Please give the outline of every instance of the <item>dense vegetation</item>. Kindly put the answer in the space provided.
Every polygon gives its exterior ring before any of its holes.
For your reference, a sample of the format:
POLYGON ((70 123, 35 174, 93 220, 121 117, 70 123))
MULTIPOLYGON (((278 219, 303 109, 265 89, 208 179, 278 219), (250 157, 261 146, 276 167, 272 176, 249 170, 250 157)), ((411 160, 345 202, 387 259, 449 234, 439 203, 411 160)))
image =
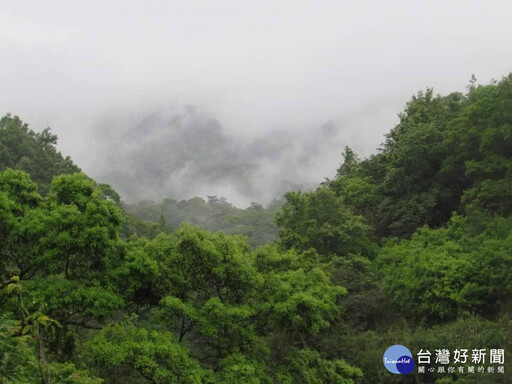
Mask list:
POLYGON ((40 192, 45 193, 48 191, 51 180, 56 175, 72 173, 81 171, 73 162, 69 157, 63 158, 61 154, 56 151, 55 147, 57 140, 57 136, 52 134, 49 128, 44 129, 41 133, 37 133, 30 129, 16 116, 11 116, 9 114, 0 119, 0 170, 5 170, 9 168, 24 171, 30 174, 33 180, 38 184, 40 192))
POLYGON ((213 198, 208 203, 200 199, 137 204, 125 215, 118 194, 78 172, 54 150, 55 137, 31 132, 16 116, 2 118, 0 192, 0 309, 0 380, 4 383, 366 383, 506 383, 505 374, 426 374, 392 375, 382 366, 382 353, 392 344, 403 344, 412 349, 505 348, 505 373, 512 369, 508 357, 512 351, 512 215, 512 74, 498 82, 483 86, 472 82, 466 94, 435 95, 431 89, 414 95, 378 153, 363 161, 348 147, 336 178, 327 181, 314 192, 288 192, 284 206, 275 209, 279 237, 272 243, 269 211, 256 204, 243 212, 213 198), (261 223, 251 245, 268 242, 254 250, 244 235, 255 222, 261 223), (37 166, 42 158, 55 163, 41 171, 37 166), (18 145, 22 139, 34 147, 30 153, 18 145), (178 225, 183 220, 204 226, 178 225), (226 227, 233 233, 212 232, 226 227), (48 143, 41 135, 54 137, 48 143))
POLYGON ((125 234, 135 233, 149 238, 161 231, 167 232, 185 222, 213 231, 222 231, 229 234, 241 234, 247 236, 249 244, 254 247, 275 241, 277 234, 277 227, 274 221, 275 214, 284 201, 274 200, 266 209, 260 203, 254 202, 246 209, 236 208, 222 197, 208 196, 208 202, 201 198, 197 197, 187 200, 178 201, 170 198, 165 199, 157 205, 151 201, 142 201, 132 204, 124 204, 124 209, 130 217, 141 218, 147 222, 146 227, 137 227, 132 229, 130 223, 125 226, 125 234), (156 223, 160 224, 156 232, 150 223, 156 223))

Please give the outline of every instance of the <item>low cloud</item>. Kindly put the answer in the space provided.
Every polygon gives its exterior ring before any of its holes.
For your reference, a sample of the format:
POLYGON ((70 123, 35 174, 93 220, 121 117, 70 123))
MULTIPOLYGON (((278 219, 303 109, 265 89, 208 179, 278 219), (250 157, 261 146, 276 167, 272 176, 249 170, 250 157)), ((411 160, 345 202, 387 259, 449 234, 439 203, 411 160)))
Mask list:
POLYGON ((95 151, 94 161, 88 165, 98 180, 112 184, 127 201, 146 199, 159 200, 166 197, 182 199, 196 196, 217 195, 225 197, 237 206, 246 207, 252 201, 267 203, 289 190, 313 188, 326 177, 332 177, 340 161, 344 145, 362 141, 364 130, 359 127, 344 127, 342 122, 331 121, 318 127, 297 127, 292 130, 268 131, 246 137, 231 135, 213 115, 192 106, 168 108, 157 112, 134 115, 129 119, 106 117, 97 122, 87 145, 95 151))

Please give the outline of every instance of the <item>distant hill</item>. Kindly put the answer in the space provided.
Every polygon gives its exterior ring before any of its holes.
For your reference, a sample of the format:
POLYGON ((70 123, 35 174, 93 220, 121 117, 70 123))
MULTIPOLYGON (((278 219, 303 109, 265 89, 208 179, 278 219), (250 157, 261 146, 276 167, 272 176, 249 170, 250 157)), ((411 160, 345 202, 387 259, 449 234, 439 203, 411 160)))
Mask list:
POLYGON ((94 149, 94 158, 88 159, 88 166, 95 178, 109 183, 122 194, 124 200, 131 203, 143 200, 159 201, 169 196, 181 200, 209 194, 226 196, 237 207, 248 206, 251 201, 269 202, 274 198, 292 190, 314 190, 322 180, 323 170, 327 164, 333 164, 329 172, 334 172, 334 164, 338 159, 339 147, 336 143, 347 140, 342 126, 327 123, 311 132, 296 127, 287 131, 260 132, 256 137, 244 136, 245 128, 240 126, 238 133, 228 129, 212 115, 195 107, 172 107, 152 112, 140 112, 118 117, 108 115, 94 125, 89 132, 92 137, 89 145, 94 149))
POLYGON ((223 199, 216 196, 208 196, 208 202, 201 198, 197 197, 187 200, 180 201, 172 199, 165 199, 158 204, 151 201, 143 201, 133 204, 125 204, 124 208, 126 212, 149 222, 159 222, 162 229, 177 228, 183 221, 213 231, 221 231, 231 234, 241 234, 247 236, 249 244, 253 246, 262 245, 275 240, 277 235, 277 227, 274 221, 275 214, 284 201, 274 200, 266 209, 260 204, 254 202, 246 209, 237 208, 223 199))
MULTIPOLYGON (((249 238, 249 243, 253 246, 261 245, 276 239, 277 228, 274 222, 274 215, 280 203, 276 202, 265 210, 259 203, 253 203, 247 210, 236 208, 222 198, 217 199, 213 197, 207 202, 199 197, 181 201, 166 199, 158 204, 148 201, 143 201, 130 205, 124 205, 125 215, 125 224, 121 235, 126 238, 134 234, 151 238, 162 231, 167 232, 185 222, 214 231, 222 231, 232 234, 243 234, 249 238)), ((82 171, 69 157, 64 157, 56 148, 58 137, 47 128, 40 133, 35 132, 17 116, 6 114, 0 121, 0 171, 10 168, 27 172, 38 185, 40 193, 44 194, 48 192, 52 178, 61 174, 69 174, 82 171)), ((119 194, 106 184, 99 184, 105 197, 121 205, 119 194)))

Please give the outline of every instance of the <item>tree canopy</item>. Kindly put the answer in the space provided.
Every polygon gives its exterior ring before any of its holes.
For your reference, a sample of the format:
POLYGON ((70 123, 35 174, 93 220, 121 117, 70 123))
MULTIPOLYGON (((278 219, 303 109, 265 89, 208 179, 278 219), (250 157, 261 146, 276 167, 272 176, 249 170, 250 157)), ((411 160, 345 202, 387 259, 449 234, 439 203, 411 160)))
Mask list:
MULTIPOLYGON (((507 356, 511 353, 512 239, 512 74, 499 81, 480 86, 473 81, 465 94, 436 95, 431 88, 414 95, 400 115, 400 123, 389 132, 378 153, 362 160, 350 147, 345 147, 336 177, 310 192, 291 191, 280 204, 265 208, 255 201, 245 210, 236 209, 224 199, 216 196, 178 201, 166 198, 162 203, 140 202, 127 207, 112 187, 94 182, 55 150, 57 138, 48 130, 35 134, 17 117, 5 116, 0 121, 0 383, 84 384, 251 383, 357 384, 426 382, 440 384, 506 383, 507 375, 427 372, 393 376, 382 365, 383 352, 393 344, 403 344, 414 352, 444 348, 502 348, 507 356)), ((512 369, 506 358, 504 371, 512 369)))

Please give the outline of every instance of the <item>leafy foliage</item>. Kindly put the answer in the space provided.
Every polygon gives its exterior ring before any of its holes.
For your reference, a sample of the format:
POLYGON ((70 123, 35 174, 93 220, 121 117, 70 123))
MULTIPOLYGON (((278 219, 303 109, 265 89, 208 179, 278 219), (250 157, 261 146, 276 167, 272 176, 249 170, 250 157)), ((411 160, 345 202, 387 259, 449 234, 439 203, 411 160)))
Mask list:
POLYGON ((507 357, 511 353, 512 239, 511 177, 512 151, 512 74, 500 81, 482 87, 473 82, 465 94, 436 95, 429 89, 412 97, 378 154, 362 160, 347 146, 335 180, 328 180, 314 192, 288 192, 282 206, 265 208, 254 202, 246 211, 234 208, 222 198, 210 195, 208 203, 199 198, 178 202, 168 198, 158 205, 147 201, 125 207, 132 213, 124 214, 120 197, 109 185, 98 184, 81 173, 56 175, 78 170, 54 150, 56 139, 48 130, 36 135, 16 117, 5 116, 0 125, 0 209, 0 382, 5 383, 128 384, 157 383, 398 383, 429 382, 441 384, 506 383, 505 375, 441 375, 433 372, 392 375, 382 366, 382 354, 391 344, 405 344, 416 354, 420 349, 457 348, 503 348, 507 357))
POLYGON ((361 217, 353 215, 338 196, 331 190, 327 188, 321 188, 314 192, 305 193, 297 192, 290 192, 285 195, 287 202, 276 217, 277 224, 281 227, 279 234, 281 244, 286 248, 294 248, 300 250, 306 250, 313 248, 319 253, 323 255, 335 254, 344 255, 351 253, 362 253, 366 255, 373 255, 373 246, 367 235, 369 229, 361 217))
POLYGON ((148 221, 145 225, 132 218, 132 229, 127 230, 128 235, 134 233, 152 238, 160 232, 170 232, 169 228, 178 228, 181 223, 187 223, 200 226, 211 231, 222 231, 229 234, 239 234, 247 236, 249 244, 254 247, 276 240, 277 228, 274 222, 274 216, 280 205, 273 205, 264 209, 262 205, 254 202, 246 209, 240 209, 233 206, 222 198, 220 199, 212 196, 208 202, 198 197, 187 200, 178 201, 173 199, 165 199, 160 203, 156 204, 150 201, 143 201, 133 204, 124 204, 127 213, 148 221), (166 227, 158 226, 156 231, 152 231, 156 223, 162 223, 163 218, 166 227))
POLYGON ((49 189, 49 184, 54 176, 65 173, 73 173, 81 171, 71 160, 69 157, 64 158, 55 148, 57 141, 57 136, 52 134, 49 128, 44 129, 41 133, 37 133, 27 127, 29 126, 22 122, 19 117, 8 114, 0 119, 0 172, 8 168, 25 171, 30 174, 32 178, 39 186, 41 193, 46 193, 49 189))
POLYGON ((188 383, 201 383, 208 372, 202 370, 197 362, 190 358, 185 347, 176 342, 171 333, 135 327, 131 324, 127 323, 106 327, 91 341, 85 345, 85 358, 91 366, 97 372, 105 379, 105 383, 114 383, 118 382, 129 383, 139 382, 144 379, 157 384, 188 383))
POLYGON ((454 216, 447 228, 434 230, 425 228, 417 232, 411 240, 391 241, 382 248, 378 261, 382 271, 384 284, 393 301, 402 306, 405 313, 411 311, 417 318, 427 317, 435 317, 453 319, 461 314, 468 313, 493 314, 506 303, 512 292, 512 256, 509 251, 512 244, 512 220, 503 218, 471 217, 471 225, 468 217, 454 216), (481 233, 471 233, 474 225, 482 226, 481 233))

